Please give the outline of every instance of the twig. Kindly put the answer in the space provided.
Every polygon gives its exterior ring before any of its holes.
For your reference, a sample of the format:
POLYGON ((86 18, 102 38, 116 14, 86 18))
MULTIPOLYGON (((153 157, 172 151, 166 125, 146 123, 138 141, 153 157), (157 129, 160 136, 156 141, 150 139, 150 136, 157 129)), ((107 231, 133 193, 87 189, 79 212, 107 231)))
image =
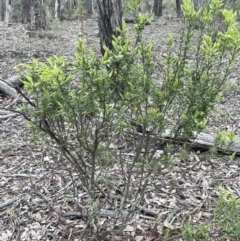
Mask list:
POLYGON ((14 224, 14 226, 11 237, 10 237, 9 241, 11 241, 13 238, 16 228, 17 225, 16 224, 17 221, 15 219, 14 224))
MULTIPOLYGON (((112 218, 116 217, 117 213, 116 211, 110 210, 101 209, 99 213, 99 216, 102 217, 112 217, 112 218)), ((78 217, 80 218, 89 216, 87 215, 89 214, 85 211, 83 212, 68 212, 63 214, 65 218, 66 217, 78 217)), ((122 214, 124 217, 128 215, 128 212, 126 211, 122 211, 122 214)))
POLYGON ((13 199, 9 199, 7 200, 1 204, 0 205, 0 209, 5 207, 6 206, 10 205, 15 201, 13 199))
POLYGON ((15 117, 19 115, 20 114, 15 114, 17 113, 13 114, 9 114, 4 116, 0 116, 0 120, 5 120, 6 119, 15 117))
POLYGON ((31 121, 31 119, 25 115, 25 114, 21 112, 16 110, 11 110, 13 109, 10 110, 5 108, 1 108, 2 110, 6 110, 14 113, 17 113, 23 116, 26 120, 31 121))
POLYGON ((19 87, 16 87, 17 92, 28 102, 31 106, 36 107, 36 104, 35 104, 24 94, 23 93, 19 87))
POLYGON ((14 104, 16 103, 19 98, 20 95, 18 93, 18 95, 10 104, 5 107, 8 108, 14 104))
MULTIPOLYGON (((182 235, 180 234, 179 235, 176 235, 163 240, 163 241, 171 241, 171 240, 178 239, 178 238, 182 238, 182 235)), ((158 239, 154 241, 157 241, 158 239)), ((159 239, 159 240, 161 240, 159 239)))
POLYGON ((31 177, 38 178, 38 176, 30 174, 26 174, 22 173, 21 175, 21 173, 17 174, 10 174, 0 173, 0 176, 9 177, 23 177, 30 178, 31 177))
MULTIPOLYGON (((195 157, 193 158, 197 161, 192 165, 190 165, 192 166, 188 168, 191 170, 193 170, 194 167, 198 165, 201 161, 196 154, 192 155, 195 157)), ((185 171, 182 173, 182 177, 184 177, 188 171, 187 169, 186 171, 185 171)))
POLYGON ((74 180, 78 179, 78 177, 74 177, 72 181, 71 179, 65 186, 66 187, 64 187, 60 190, 57 192, 59 193, 63 191, 72 185, 73 181, 76 181, 74 180))
POLYGON ((72 234, 72 228, 70 228, 69 236, 68 237, 67 241, 70 241, 72 234))
POLYGON ((157 217, 158 213, 152 210, 148 209, 143 206, 139 206, 137 207, 141 210, 139 211, 143 211, 145 214, 155 217, 157 217))

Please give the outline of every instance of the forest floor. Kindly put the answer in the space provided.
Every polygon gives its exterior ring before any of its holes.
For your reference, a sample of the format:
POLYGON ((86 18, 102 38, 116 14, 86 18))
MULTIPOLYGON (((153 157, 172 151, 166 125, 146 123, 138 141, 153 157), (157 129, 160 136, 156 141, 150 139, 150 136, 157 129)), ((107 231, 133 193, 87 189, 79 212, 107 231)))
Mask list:
MULTIPOLYGON (((72 198, 73 188, 70 177, 64 168, 60 169, 58 164, 54 157, 48 155, 48 149, 41 142, 38 146, 30 141, 31 133, 27 128, 25 120, 19 115, 12 117, 1 119, 4 114, 3 108, 11 107, 15 108, 22 102, 20 97, 14 104, 11 98, 1 95, 0 102, 0 241, 13 240, 29 241, 36 240, 86 240, 80 236, 85 226, 84 220, 77 218, 60 217, 56 210, 68 212, 77 210, 76 200, 72 198), (2 205, 8 200, 8 205, 2 205)), ((236 198, 240 198, 240 160, 238 156, 231 160, 228 155, 219 154, 214 157, 198 150, 190 151, 170 169, 159 175, 155 181, 156 187, 155 191, 145 196, 142 205, 158 214, 158 220, 137 210, 133 220, 128 224, 122 235, 109 237, 109 240, 184 240, 179 236, 182 223, 189 220, 195 224, 205 223, 209 224, 212 219, 212 212, 215 201, 218 197, 221 187, 231 190, 236 198), (171 222, 167 219, 172 216, 171 222)), ((51 30, 46 30, 43 35, 30 37, 23 24, 14 24, 10 26, 0 23, 0 78, 5 79, 16 74, 15 67, 21 63, 30 63, 33 57, 41 60, 50 55, 63 55, 70 60, 74 59, 75 46, 79 38, 78 22, 63 22, 53 21, 51 25, 51 30)), ((240 60, 238 60, 236 69, 232 74, 228 85, 220 102, 216 104, 215 110, 210 117, 206 132, 214 134, 218 129, 232 131, 239 139, 240 135, 240 60)), ((159 70, 155 78, 161 77, 162 60, 166 52, 166 46, 167 38, 170 33, 177 35, 182 23, 170 13, 164 13, 163 17, 154 21, 144 29, 143 35, 146 40, 153 43, 153 53, 158 62, 159 70)), ((97 56, 100 56, 97 20, 94 18, 85 20, 85 33, 82 37, 88 49, 93 49, 97 56)), ((75 185, 78 189, 78 199, 87 201, 86 193, 78 184, 75 179, 75 185)), ((221 231, 211 233, 211 240, 231 240, 226 237, 222 237, 221 231)), ((133 25, 129 24, 129 35, 133 34, 133 25)), ((102 223, 109 222, 108 218, 102 218, 102 223)))

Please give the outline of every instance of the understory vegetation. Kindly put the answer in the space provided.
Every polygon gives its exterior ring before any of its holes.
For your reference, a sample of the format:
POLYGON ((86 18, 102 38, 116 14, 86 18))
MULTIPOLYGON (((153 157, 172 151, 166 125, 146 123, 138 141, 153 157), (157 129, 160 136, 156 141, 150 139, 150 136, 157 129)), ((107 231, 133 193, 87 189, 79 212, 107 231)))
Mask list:
MULTIPOLYGON (((195 11, 191 0, 184 0, 182 8, 183 16, 180 36, 169 36, 167 47, 168 51, 165 57, 163 79, 153 79, 156 64, 152 55, 152 44, 143 41, 142 32, 145 26, 152 19, 147 15, 139 14, 135 26, 135 40, 126 38, 127 28, 124 22, 118 37, 114 37, 112 51, 106 47, 103 58, 97 58, 92 51, 87 51, 81 38, 76 47, 76 57, 74 62, 67 62, 63 56, 52 56, 44 63, 35 60, 30 64, 24 64, 19 67, 20 72, 24 72, 23 83, 29 94, 24 96, 26 103, 19 109, 27 120, 35 138, 58 150, 59 160, 68 171, 71 178, 75 173, 87 193, 90 202, 87 208, 77 203, 86 221, 86 229, 90 229, 95 240, 105 240, 110 234, 121 234, 128 223, 134 216, 137 208, 144 204, 143 199, 145 194, 154 190, 154 176, 161 175, 164 168, 171 168, 174 164, 174 155, 177 151, 174 142, 192 139, 205 128, 210 113, 219 99, 240 51, 240 36, 236 20, 236 14, 231 10, 223 9, 223 3, 219 0, 211 0, 205 8, 195 11), (111 221, 105 225, 101 221, 101 214, 107 210, 112 210, 111 221), (111 201, 111 196, 117 196, 118 203, 111 201), (138 186, 133 186, 132 180, 138 180, 138 186), (117 169, 118 176, 112 174, 112 169, 117 169)), ((213 221, 209 224, 203 224, 197 227, 189 222, 182 225, 181 234, 186 240, 210 240, 211 229, 220 229, 223 236, 240 241, 240 202, 223 189, 213 211, 213 221)))

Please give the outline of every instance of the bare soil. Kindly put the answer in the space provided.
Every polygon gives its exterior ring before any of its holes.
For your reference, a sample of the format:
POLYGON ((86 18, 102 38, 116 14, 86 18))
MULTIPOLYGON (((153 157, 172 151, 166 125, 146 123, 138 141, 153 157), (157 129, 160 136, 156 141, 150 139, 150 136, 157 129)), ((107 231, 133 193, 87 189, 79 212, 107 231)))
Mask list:
MULTIPOLYGON (((20 97, 14 104, 10 97, 0 96, 0 241, 13 240, 91 240, 91 237, 81 239, 81 233, 85 226, 84 220, 78 218, 62 217, 56 210, 63 212, 78 211, 75 199, 72 198, 73 188, 70 177, 64 168, 60 169, 57 161, 57 156, 48 155, 48 148, 41 143, 32 143, 31 138, 31 132, 27 129, 26 122, 21 116, 2 118, 6 114, 3 109, 8 107, 15 108, 22 102, 20 97), (1 205, 8 201, 8 205, 1 205)), ((175 164, 171 170, 167 170, 155 180, 155 191, 148 194, 143 201, 144 207, 158 214, 158 220, 148 214, 136 209, 136 216, 128 225, 122 235, 109 237, 109 240, 184 240, 178 236, 182 223, 190 220, 196 224, 211 221, 214 202, 219 195, 220 186, 232 190, 236 198, 240 198, 240 159, 236 156, 232 161, 228 156, 219 154, 214 158, 198 150, 187 152, 182 158, 178 158, 175 164), (172 216, 171 222, 167 219, 172 216)), ((10 26, 0 23, 0 76, 3 80, 15 74, 15 66, 21 63, 30 63, 33 57, 41 60, 50 55, 63 55, 70 60, 74 58, 75 46, 79 38, 78 22, 66 22, 52 22, 52 30, 48 30, 37 36, 30 37, 22 24, 14 24, 10 26)), ((210 117, 206 131, 214 134, 218 129, 232 131, 240 138, 240 75, 240 61, 238 61, 236 69, 232 74, 223 97, 210 117)), ((159 72, 155 75, 161 78, 161 61, 166 49, 167 36, 171 33, 178 35, 181 24, 179 20, 169 17, 168 13, 161 18, 157 19, 147 26, 143 33, 146 40, 153 43, 153 53, 158 61, 159 72)), ((86 20, 83 38, 88 48, 93 50, 100 57, 97 20, 93 18, 86 20)), ((75 184, 78 190, 78 202, 87 203, 86 192, 79 186, 76 179, 75 184)), ((220 232, 213 231, 211 235, 211 240, 230 240, 221 236, 220 232)), ((133 34, 133 26, 129 24, 129 35, 133 34)), ((102 224, 110 222, 108 218, 102 218, 102 224)))

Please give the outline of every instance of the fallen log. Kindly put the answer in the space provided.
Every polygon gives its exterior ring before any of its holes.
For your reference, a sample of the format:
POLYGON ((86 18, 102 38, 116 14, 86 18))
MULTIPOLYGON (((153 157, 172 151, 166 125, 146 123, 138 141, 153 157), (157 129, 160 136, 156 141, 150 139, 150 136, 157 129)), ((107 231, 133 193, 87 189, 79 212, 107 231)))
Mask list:
POLYGON ((170 136, 170 130, 167 130, 165 134, 164 133, 164 138, 167 138, 171 143, 171 141, 177 144, 187 144, 193 148, 198 148, 202 150, 209 150, 213 147, 216 146, 217 151, 226 154, 234 154, 234 152, 236 156, 240 156, 240 142, 239 138, 236 137, 234 141, 227 141, 223 144, 219 145, 216 145, 216 137, 214 137, 214 135, 208 133, 202 132, 199 133, 194 136, 196 137, 188 140, 181 141, 183 140, 173 140, 170 136))
MULTIPOLYGON (((214 146, 216 141, 216 138, 212 135, 207 133, 201 132, 196 137, 196 139, 191 140, 192 142, 192 147, 204 149, 208 150, 214 146)), ((233 142, 228 141, 225 143, 221 145, 217 145, 216 147, 218 151, 226 154, 231 154, 235 153, 235 155, 240 156, 240 141, 237 137, 233 142)))
MULTIPOLYGON (((236 137, 234 141, 227 141, 224 143, 220 145, 216 145, 216 138, 214 134, 210 134, 205 132, 201 132, 195 135, 193 138, 189 139, 182 140, 177 138, 173 138, 171 129, 167 129, 160 137, 153 134, 151 134, 152 139, 153 138, 161 141, 161 143, 171 143, 180 145, 184 145, 184 144, 189 146, 192 148, 198 148, 202 150, 209 150, 213 147, 215 146, 217 151, 224 154, 235 154, 236 156, 240 156, 240 138, 236 137)), ((141 125, 136 123, 132 123, 137 128, 138 134, 138 135, 142 135, 142 127, 141 125)))
POLYGON ((10 85, 8 84, 4 81, 0 80, 0 91, 5 95, 7 95, 13 97, 14 99, 17 98, 18 94, 16 90, 10 85))
POLYGON ((14 87, 16 87, 21 86, 20 77, 20 75, 15 75, 10 77, 5 80, 0 80, 0 91, 5 95, 7 95, 13 97, 14 99, 17 98, 18 94, 14 87))

